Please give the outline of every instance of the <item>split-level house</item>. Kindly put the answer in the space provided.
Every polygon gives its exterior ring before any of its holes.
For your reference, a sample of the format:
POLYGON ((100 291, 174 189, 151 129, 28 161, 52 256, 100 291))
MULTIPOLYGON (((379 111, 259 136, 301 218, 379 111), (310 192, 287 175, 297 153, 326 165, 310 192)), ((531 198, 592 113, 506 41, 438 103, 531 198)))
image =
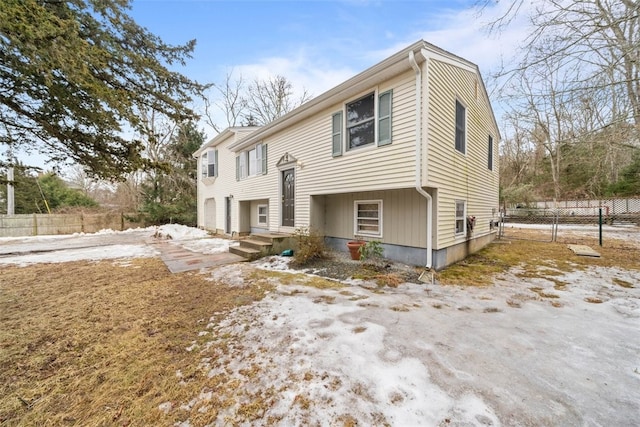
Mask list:
POLYGON ((499 131, 478 66, 424 41, 419 41, 297 108, 266 126, 229 128, 206 143, 193 155, 198 158, 198 223, 200 227, 230 236, 264 232, 288 233, 307 226, 323 235, 328 246, 346 252, 346 242, 356 238, 381 241, 386 258, 436 269, 442 268, 485 246, 496 237, 495 223, 498 213, 498 151, 499 131))

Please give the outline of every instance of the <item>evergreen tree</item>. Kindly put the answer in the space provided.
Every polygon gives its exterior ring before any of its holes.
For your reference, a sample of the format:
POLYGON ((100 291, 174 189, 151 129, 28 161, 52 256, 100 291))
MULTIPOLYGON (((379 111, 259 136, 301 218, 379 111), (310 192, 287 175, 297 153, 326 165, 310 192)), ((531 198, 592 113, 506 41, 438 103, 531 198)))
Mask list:
POLYGON ((192 155, 203 143, 205 139, 204 131, 198 130, 194 122, 186 122, 177 127, 162 152, 162 168, 156 170, 149 173, 146 181, 143 185, 144 201, 140 213, 147 223, 158 224, 173 222, 191 226, 195 226, 197 222, 197 193, 196 178, 197 164, 192 155))
POLYGON ((131 0, 1 0, 0 5, 0 144, 25 145, 46 154, 53 160, 78 162, 96 176, 113 178, 149 164, 142 156, 143 145, 140 141, 125 137, 124 129, 132 129, 143 138, 145 129, 140 122, 140 111, 151 107, 177 122, 193 117, 193 112, 187 107, 193 96, 201 93, 206 88, 167 67, 183 65, 194 49, 195 39, 182 46, 167 45, 159 38, 134 22, 127 12, 131 0))

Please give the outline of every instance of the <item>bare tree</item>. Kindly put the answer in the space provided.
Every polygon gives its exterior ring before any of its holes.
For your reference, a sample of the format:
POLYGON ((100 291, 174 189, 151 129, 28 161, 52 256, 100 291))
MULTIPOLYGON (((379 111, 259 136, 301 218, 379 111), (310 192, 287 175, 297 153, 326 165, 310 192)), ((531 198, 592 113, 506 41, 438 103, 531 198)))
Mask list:
POLYGON ((311 98, 308 92, 305 89, 298 99, 294 99, 293 86, 291 82, 284 76, 279 75, 265 80, 254 80, 248 89, 247 99, 246 97, 248 115, 245 117, 250 117, 254 119, 258 125, 264 125, 271 122, 299 106, 311 98))
POLYGON ((257 78, 247 86, 242 76, 234 77, 232 71, 226 74, 225 81, 221 84, 214 84, 212 92, 205 103, 205 112, 206 122, 218 133, 227 127, 238 126, 259 126, 267 124, 287 113, 310 99, 310 95, 305 88, 300 96, 295 97, 293 84, 285 77, 280 75, 263 80, 257 78), (222 124, 216 116, 217 111, 224 116, 222 124))
MULTIPOLYGON (((515 67, 503 70, 502 76, 518 76, 520 72, 540 64, 552 62, 558 68, 581 70, 581 76, 571 80, 583 89, 596 91, 608 87, 610 95, 622 97, 617 104, 617 110, 608 110, 607 121, 611 124, 627 119, 640 127, 640 2, 632 0, 539 0, 530 11, 529 19, 532 29, 526 40, 515 67)), ((490 30, 501 30, 526 9, 524 0, 515 0, 504 14, 494 19, 489 25, 490 30)), ((495 0, 478 0, 479 10, 485 10, 495 0)), ((576 89, 574 84, 568 90, 576 89)))
POLYGON ((247 102, 243 94, 245 90, 245 84, 241 75, 236 78, 233 77, 233 69, 226 74, 225 81, 221 84, 212 84, 213 90, 205 98, 205 119, 208 125, 212 127, 216 133, 220 133, 224 128, 237 126, 246 113, 247 102), (220 124, 215 117, 215 112, 221 112, 225 117, 225 123, 220 124))

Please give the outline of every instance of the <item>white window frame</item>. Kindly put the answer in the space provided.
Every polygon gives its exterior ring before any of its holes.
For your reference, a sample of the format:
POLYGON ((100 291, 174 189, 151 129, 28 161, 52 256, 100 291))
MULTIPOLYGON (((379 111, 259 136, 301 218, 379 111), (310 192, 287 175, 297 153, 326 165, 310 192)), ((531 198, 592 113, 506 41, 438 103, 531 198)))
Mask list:
POLYGON ((349 151, 351 150, 375 145, 377 138, 377 122, 376 124, 377 116, 377 90, 372 91, 355 99, 345 103, 344 107, 345 115, 345 130, 346 150, 349 151), (349 106, 368 97, 373 97, 373 114, 372 116, 349 125, 349 106), (351 147, 351 140, 350 129, 370 122, 373 124, 374 130, 372 141, 356 147, 351 147))
POLYGON ((456 236, 462 236, 466 235, 466 210, 467 208, 465 200, 455 200, 454 215, 455 219, 454 226, 454 232, 456 236), (458 205, 462 203, 462 216, 458 216, 458 205), (461 222, 462 226, 461 230, 458 229, 458 223, 461 222))
POLYGON ((201 156, 200 167, 201 165, 201 176, 203 179, 208 177, 208 153, 206 150, 201 156))
POLYGON ((267 226, 268 224, 268 205, 266 204, 261 204, 257 206, 257 219, 258 225, 262 225, 267 226), (260 211, 261 209, 265 209, 265 213, 261 215, 260 211), (264 221, 260 221, 262 216, 264 217, 264 221))
POLYGON ((383 200, 355 200, 354 203, 354 236, 371 237, 382 238, 383 234, 383 200), (377 226, 378 230, 374 232, 366 230, 361 230, 359 224, 359 220, 369 220, 373 218, 369 217, 359 217, 358 215, 359 211, 358 207, 365 204, 378 204, 378 215, 376 219, 378 223, 377 226))
POLYGON ((467 148, 467 122, 468 124, 467 115, 467 106, 457 97, 455 102, 454 125, 455 130, 454 135, 454 146, 455 150, 463 154, 466 154, 467 148), (458 147, 458 134, 459 130, 458 123, 458 104, 463 108, 463 115, 462 119, 464 120, 464 129, 461 130, 462 136, 461 147, 458 147))
POLYGON ((218 173, 217 154, 217 150, 206 150, 201 156, 201 178, 210 178, 217 177, 218 173), (209 174, 211 166, 213 166, 213 173, 209 174))
POLYGON ((392 127, 393 123, 392 118, 393 90, 391 89, 381 92, 376 88, 349 101, 344 103, 341 111, 332 114, 332 157, 338 157, 345 153, 355 150, 367 148, 374 146, 384 146, 392 143, 392 127), (373 95, 373 116, 353 124, 349 125, 348 107, 352 104, 373 95), (350 129, 368 122, 373 122, 374 130, 374 136, 372 141, 366 144, 355 147, 351 147, 351 138, 350 129), (384 124, 386 131, 381 137, 381 124, 384 124), (383 105, 386 111, 382 114, 383 105))
POLYGON ((239 156, 239 175, 240 179, 244 179, 248 177, 248 170, 247 159, 248 157, 246 152, 242 152, 239 156))
POLYGON ((239 153, 238 156, 238 175, 238 181, 249 177, 262 175, 266 174, 266 147, 263 143, 259 143, 250 149, 239 153))

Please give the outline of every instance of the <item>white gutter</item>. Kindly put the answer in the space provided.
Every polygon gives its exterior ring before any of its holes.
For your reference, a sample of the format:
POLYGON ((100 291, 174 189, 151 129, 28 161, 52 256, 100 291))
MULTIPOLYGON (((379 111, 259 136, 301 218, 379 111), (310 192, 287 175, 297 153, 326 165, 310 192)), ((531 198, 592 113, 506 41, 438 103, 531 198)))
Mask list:
POLYGON ((422 98, 422 74, 419 66, 416 61, 414 51, 409 51, 409 61, 416 74, 416 130, 415 153, 415 190, 427 200, 427 263, 425 267, 428 269, 432 269, 432 207, 433 203, 431 195, 422 188, 422 114, 421 110, 422 98))

